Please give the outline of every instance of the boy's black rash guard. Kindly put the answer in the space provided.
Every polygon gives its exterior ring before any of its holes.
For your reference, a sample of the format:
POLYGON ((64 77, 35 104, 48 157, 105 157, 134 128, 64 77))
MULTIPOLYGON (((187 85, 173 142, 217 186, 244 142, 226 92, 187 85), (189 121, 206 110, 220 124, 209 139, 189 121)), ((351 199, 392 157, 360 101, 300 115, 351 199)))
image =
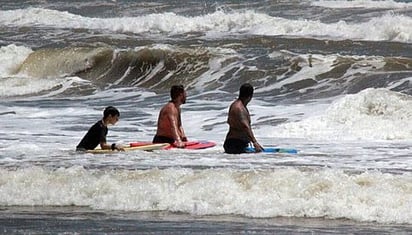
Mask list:
POLYGON ((77 150, 90 150, 94 149, 98 146, 100 142, 106 142, 106 137, 108 132, 108 128, 104 125, 102 120, 96 122, 88 131, 87 133, 76 147, 77 150))

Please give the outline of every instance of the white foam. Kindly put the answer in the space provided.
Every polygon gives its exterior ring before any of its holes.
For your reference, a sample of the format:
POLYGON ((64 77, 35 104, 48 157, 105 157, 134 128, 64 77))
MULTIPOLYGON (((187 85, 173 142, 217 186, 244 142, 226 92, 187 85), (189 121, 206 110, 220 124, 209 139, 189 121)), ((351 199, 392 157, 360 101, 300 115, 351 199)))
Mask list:
MULTIPOLYGON (((205 92, 205 88, 209 83, 213 83, 214 81, 218 81, 223 84, 226 82, 219 78, 225 77, 225 74, 234 69, 240 70, 242 69, 237 68, 238 66, 243 67, 242 62, 237 58, 243 57, 232 49, 222 48, 207 48, 209 54, 210 52, 213 56, 208 63, 208 70, 202 74, 187 86, 194 86, 198 91, 205 92), (226 62, 231 60, 234 62, 228 63, 226 62)), ((196 67, 201 68, 201 65, 196 67)))
POLYGON ((27 95, 35 95, 44 91, 49 91, 44 96, 53 96, 61 93, 72 87, 76 83, 83 83, 87 82, 77 77, 59 78, 35 78, 27 77, 16 76, 8 78, 2 78, 0 81, 0 97, 7 97, 27 95))
MULTIPOLYGON (((360 74, 367 74, 374 70, 380 70, 385 64, 385 59, 381 57, 353 56, 343 56, 334 54, 330 55, 312 54, 294 54, 287 51, 275 52, 269 54, 269 57, 275 58, 278 57, 284 58, 289 60, 291 64, 295 63, 302 68, 298 71, 296 71, 291 68, 286 73, 285 71, 286 76, 281 75, 276 78, 276 83, 259 88, 256 89, 256 93, 266 92, 277 89, 283 89, 288 85, 304 80, 311 79, 318 83, 310 86, 310 89, 322 89, 322 87, 327 86, 334 83, 327 79, 316 78, 320 75, 325 74, 334 69, 339 62, 336 61, 347 60, 352 61, 353 65, 345 73, 340 79, 344 79, 348 83, 360 74), (309 58, 312 66, 309 65, 309 58), (293 70, 293 74, 288 73, 293 70)), ((305 92, 307 88, 302 88, 299 92, 305 92)))
POLYGON ((312 1, 310 4, 313 6, 318 6, 330 8, 382 8, 387 9, 406 8, 410 8, 412 7, 412 3, 408 2, 402 2, 391 0, 343 0, 339 1, 333 0, 319 0, 315 1, 312 1))
POLYGON ((13 44, 11 44, 6 46, 0 47, 0 78, 14 75, 16 73, 23 62, 32 51, 31 49, 23 46, 17 46, 13 44))
POLYGON ((338 39, 346 39, 367 40, 378 41, 385 40, 406 42, 410 42, 412 37, 412 20, 409 16, 388 14, 380 17, 371 18, 369 21, 361 23, 348 23, 344 21, 340 21, 336 23, 324 23, 320 21, 304 20, 291 20, 280 18, 274 18, 263 22, 250 29, 251 34, 268 35, 286 35, 295 36, 314 37, 338 39))
POLYGON ((301 171, 296 169, 256 170, 214 169, 202 170, 184 169, 118 170, 105 171, 93 170, 86 170, 81 167, 62 168, 51 170, 35 167, 15 170, 0 169, 0 205, 59 206, 75 205, 80 206, 88 206, 95 209, 135 211, 168 211, 189 213, 195 215, 211 215, 234 214, 258 218, 284 216, 340 218, 352 219, 358 221, 376 221, 380 223, 410 223, 412 219, 412 199, 410 192, 412 175, 406 173, 402 175, 392 175, 374 171, 352 175, 339 170, 327 169, 320 169, 316 171, 301 171))
POLYGON ((357 139, 368 140, 403 140, 412 138, 412 125, 409 123, 412 118, 412 112, 410 108, 412 104, 412 97, 382 88, 378 89, 368 88, 356 94, 346 95, 332 103, 322 114, 309 117, 300 121, 287 123, 271 128, 266 128, 261 130, 262 134, 272 137, 285 137, 335 140, 353 140, 357 139))
POLYGON ((283 35, 343 39, 375 40, 373 41, 385 40, 407 42, 412 42, 412 18, 404 15, 389 14, 372 18, 368 21, 361 23, 349 23, 342 21, 335 23, 325 23, 318 21, 304 19, 292 20, 268 15, 251 10, 226 12, 220 11, 204 15, 192 17, 181 16, 170 12, 155 14, 150 14, 137 17, 109 18, 91 18, 60 11, 37 8, 31 8, 20 10, 0 11, 0 24, 18 26, 44 26, 62 28, 81 28, 110 30, 116 32, 148 33, 152 35, 160 33, 173 34, 179 34, 193 32, 203 32, 210 36, 217 37, 228 34, 283 35))
POLYGON ((9 44, 11 45, 0 47, 0 97, 6 97, 22 95, 35 94, 44 91, 54 89, 52 92, 48 92, 47 96, 52 96, 60 93, 71 87, 75 83, 84 83, 85 81, 77 77, 59 78, 54 77, 48 78, 37 78, 29 77, 24 74, 17 72, 24 61, 33 51, 29 48, 22 46, 17 46, 13 44, 9 44))
POLYGON ((284 53, 274 52, 270 54, 269 53, 269 57, 283 57, 287 58, 291 61, 299 61, 298 65, 302 67, 302 69, 293 75, 285 77, 281 76, 276 78, 277 82, 271 85, 268 85, 261 88, 256 89, 257 93, 270 91, 276 89, 280 89, 284 86, 290 84, 306 79, 315 79, 317 75, 325 73, 331 70, 337 58, 337 55, 326 55, 328 56, 317 54, 311 55, 297 55, 295 56, 291 55, 289 56, 284 53), (312 58, 312 67, 309 66, 308 62, 309 56, 313 57, 312 58))

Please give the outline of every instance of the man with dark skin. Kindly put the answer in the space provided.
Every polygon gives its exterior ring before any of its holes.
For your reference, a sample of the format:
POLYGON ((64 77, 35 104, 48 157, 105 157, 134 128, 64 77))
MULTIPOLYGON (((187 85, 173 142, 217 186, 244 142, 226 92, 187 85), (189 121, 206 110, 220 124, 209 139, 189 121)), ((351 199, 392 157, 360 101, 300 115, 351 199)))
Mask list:
POLYGON ((245 153, 249 142, 252 142, 256 152, 260 152, 264 150, 263 149, 254 136, 251 126, 251 121, 249 112, 246 106, 251 100, 253 96, 253 88, 250 84, 246 83, 240 87, 238 99, 234 101, 231 105, 229 109, 228 117, 229 131, 226 136, 224 144, 224 148, 226 153, 235 154, 245 153))
POLYGON ((175 85, 171 87, 170 93, 171 99, 166 105, 164 105, 160 111, 157 124, 157 131, 152 143, 169 143, 174 145, 179 148, 184 148, 185 146, 184 142, 188 141, 187 140, 182 126, 181 117, 181 111, 180 106, 186 103, 186 92, 182 85, 175 85))

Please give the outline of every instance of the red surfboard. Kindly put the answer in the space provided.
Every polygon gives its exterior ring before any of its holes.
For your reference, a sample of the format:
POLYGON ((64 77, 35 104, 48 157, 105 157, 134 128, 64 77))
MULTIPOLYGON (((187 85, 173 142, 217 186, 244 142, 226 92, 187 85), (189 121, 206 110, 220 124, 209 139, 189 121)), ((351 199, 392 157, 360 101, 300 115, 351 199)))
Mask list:
MULTIPOLYGON (((184 149, 204 149, 213 147, 217 144, 215 142, 209 141, 187 141, 189 142, 185 142, 184 141, 185 145, 184 149)), ((147 145, 152 144, 152 142, 132 142, 131 144, 130 142, 130 147, 144 146, 147 145)), ((164 149, 171 149, 176 148, 174 145, 170 144, 170 145, 165 147, 164 149)))
MULTIPOLYGON (((184 149, 193 149, 191 150, 200 149, 204 149, 213 147, 217 144, 215 142, 209 141, 187 141, 189 142, 185 142, 184 141, 185 145, 184 149)), ((164 149, 169 149, 178 148, 173 145, 169 145, 169 146, 164 149)))

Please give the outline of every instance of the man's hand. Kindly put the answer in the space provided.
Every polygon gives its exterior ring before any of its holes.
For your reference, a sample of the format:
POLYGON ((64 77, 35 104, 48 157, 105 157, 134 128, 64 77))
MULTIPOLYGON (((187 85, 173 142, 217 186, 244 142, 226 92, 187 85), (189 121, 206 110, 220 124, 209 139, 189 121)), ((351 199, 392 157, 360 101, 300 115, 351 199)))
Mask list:
POLYGON ((120 144, 115 144, 115 149, 119 151, 125 151, 124 146, 120 144))
POLYGON ((253 142, 253 145, 255 149, 255 152, 262 152, 264 150, 262 146, 257 142, 253 142))
POLYGON ((180 148, 184 148, 185 147, 185 143, 184 143, 179 139, 180 140, 176 140, 173 144, 175 147, 180 148))

